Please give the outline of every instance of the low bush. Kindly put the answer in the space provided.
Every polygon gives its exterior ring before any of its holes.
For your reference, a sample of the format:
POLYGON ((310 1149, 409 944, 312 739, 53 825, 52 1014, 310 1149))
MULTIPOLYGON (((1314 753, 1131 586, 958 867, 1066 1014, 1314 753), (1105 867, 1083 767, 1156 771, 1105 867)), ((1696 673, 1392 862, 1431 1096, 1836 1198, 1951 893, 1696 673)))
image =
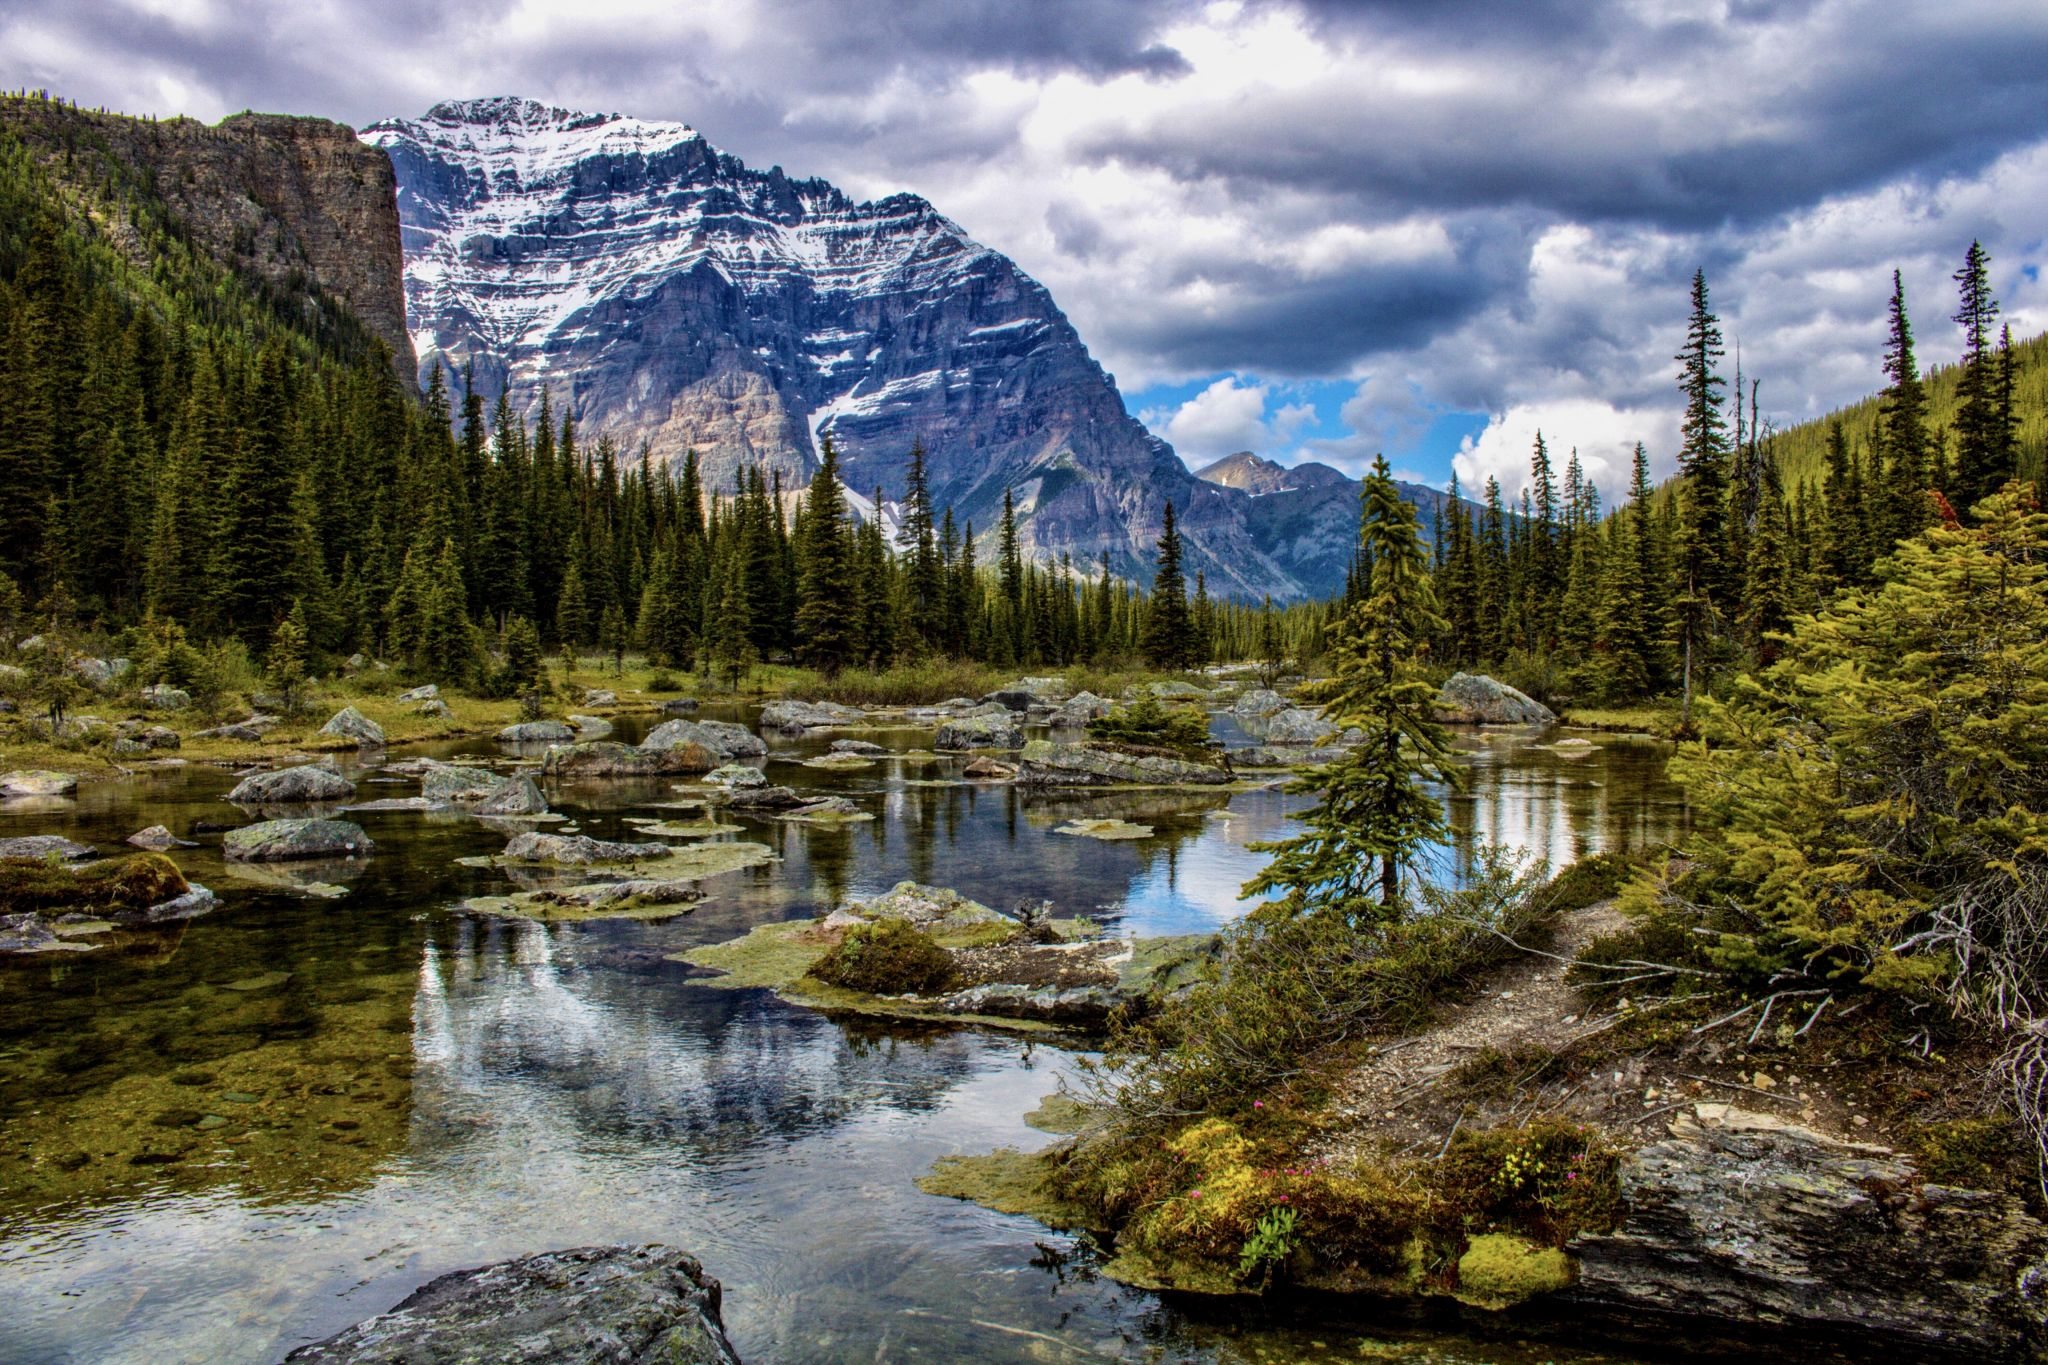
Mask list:
POLYGON ((1165 750, 1187 757, 1203 756, 1214 747, 1205 713, 1197 707, 1164 705, 1156 697, 1144 696, 1126 706, 1113 708, 1108 715, 1089 721, 1086 729, 1092 739, 1130 747, 1165 750))
POLYGON ((889 995, 929 992, 943 987, 953 974, 952 957, 925 933, 903 919, 889 918, 854 927, 810 968, 809 975, 829 985, 870 994, 889 995))

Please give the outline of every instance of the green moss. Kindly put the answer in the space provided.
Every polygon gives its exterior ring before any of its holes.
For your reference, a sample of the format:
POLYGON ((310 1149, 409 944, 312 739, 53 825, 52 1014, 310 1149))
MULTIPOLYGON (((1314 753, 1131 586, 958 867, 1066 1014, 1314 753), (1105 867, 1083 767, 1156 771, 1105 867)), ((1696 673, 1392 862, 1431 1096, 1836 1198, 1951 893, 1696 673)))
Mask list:
POLYGON ((809 974, 832 986, 878 995, 925 994, 942 989, 954 973, 950 956, 933 938, 903 919, 885 919, 853 928, 810 965, 809 974))
POLYGON ((1913 1133, 1910 1145, 1918 1152, 1921 1173, 1932 1183, 1970 1188, 1999 1189, 2017 1186, 2031 1169, 2031 1162, 2026 1159, 2020 1132, 2008 1118, 1972 1118, 1925 1123, 1913 1133))
POLYGON ((1052 1168, 1043 1153, 1024 1153, 1008 1147, 983 1155, 941 1157, 928 1174, 915 1182, 924 1193, 970 1201, 998 1212, 1028 1216, 1057 1230, 1085 1226, 1084 1210, 1060 1197, 1051 1180, 1052 1168))
POLYGON ((0 913, 38 912, 47 914, 80 913, 103 915, 138 912, 186 893, 191 888, 175 864, 159 853, 144 853, 77 871, 57 862, 34 859, 0 859, 0 913))
POLYGON ((1575 1262, 1565 1251, 1543 1247, 1511 1233, 1487 1233, 1473 1237, 1458 1264, 1458 1298, 1496 1311, 1539 1295, 1569 1288, 1576 1278, 1575 1262))
POLYGON ((1036 1108, 1024 1115, 1024 1122, 1032 1128, 1052 1134, 1069 1135, 1080 1132, 1090 1121, 1091 1109, 1063 1092, 1055 1092, 1044 1097, 1036 1108))

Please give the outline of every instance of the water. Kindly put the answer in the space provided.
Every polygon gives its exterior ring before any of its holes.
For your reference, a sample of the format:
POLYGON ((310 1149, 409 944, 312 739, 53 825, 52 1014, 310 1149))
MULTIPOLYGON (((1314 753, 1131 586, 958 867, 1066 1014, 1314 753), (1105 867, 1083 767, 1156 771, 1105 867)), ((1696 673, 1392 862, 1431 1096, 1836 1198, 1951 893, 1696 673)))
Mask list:
MULTIPOLYGON (((912 1183, 940 1155, 1046 1142, 1020 1121, 1074 1061, 1059 1047, 1000 1033, 840 1022, 754 993, 712 989, 670 955, 916 878, 1000 906, 1042 897, 1124 934, 1204 931, 1242 912, 1236 889, 1262 862, 1246 844, 1285 833, 1300 799, 1271 791, 1044 797, 960 782, 956 758, 831 774, 783 760, 824 751, 825 740, 773 741, 772 780, 849 794, 880 818, 841 829, 744 820, 781 861, 711 882, 706 902, 679 918, 544 926, 462 914, 453 903, 504 886, 499 874, 455 861, 501 848, 503 837, 467 817, 362 813, 379 853, 351 872, 345 899, 311 899, 234 877, 209 844, 175 856, 224 900, 208 917, 0 969, 0 1269, 10 1290, 0 1341, 4 1361, 265 1361, 388 1307, 433 1274, 543 1249, 616 1241, 663 1241, 690 1249, 725 1283, 727 1327, 747 1360, 1415 1360, 1504 1362, 1585 1357, 1388 1328, 1379 1335, 1186 1309, 1093 1277, 1073 1243, 1024 1220, 921 1194, 912 1183), (1116 815, 1156 827, 1151 840, 1109 844, 1050 832, 1074 813, 1116 815)), ((1684 819, 1657 745, 1603 738, 1594 753, 1572 758, 1524 738, 1474 741, 1472 788, 1451 803, 1456 826, 1558 859, 1667 837, 1684 819)), ((79 800, 0 808, 0 834, 64 832, 111 849, 137 828, 243 818, 220 800, 233 776, 200 764, 82 791, 79 800)), ((675 794, 665 782, 588 784, 555 794, 583 832, 617 838, 675 794)), ((364 770, 359 800, 416 791, 364 770)), ((929 745, 921 729, 870 735, 895 750, 929 745)))

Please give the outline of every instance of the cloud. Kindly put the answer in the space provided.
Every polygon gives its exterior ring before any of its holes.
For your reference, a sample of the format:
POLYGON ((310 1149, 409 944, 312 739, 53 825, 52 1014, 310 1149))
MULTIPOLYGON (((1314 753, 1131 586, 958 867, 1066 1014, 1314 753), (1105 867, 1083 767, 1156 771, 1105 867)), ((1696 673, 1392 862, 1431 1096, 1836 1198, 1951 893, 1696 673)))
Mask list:
POLYGON ((1599 487, 1610 504, 1629 483, 1634 445, 1640 440, 1650 449, 1671 450, 1675 444, 1677 424, 1674 414, 1659 410, 1624 410, 1597 399, 1569 399, 1545 403, 1518 404, 1493 419, 1476 439, 1468 438, 1452 462, 1464 492, 1478 497, 1489 477, 1499 481, 1504 501, 1515 501, 1532 480, 1531 468, 1536 436, 1542 432, 1555 479, 1562 488, 1569 460, 1576 450, 1584 477, 1599 487))
POLYGON ((1223 376, 1173 409, 1149 409, 1140 414, 1141 421, 1172 445, 1192 468, 1247 449, 1270 459, 1316 417, 1313 406, 1300 403, 1283 404, 1269 415, 1268 410, 1275 397, 1268 385, 1244 383, 1234 376, 1223 376))

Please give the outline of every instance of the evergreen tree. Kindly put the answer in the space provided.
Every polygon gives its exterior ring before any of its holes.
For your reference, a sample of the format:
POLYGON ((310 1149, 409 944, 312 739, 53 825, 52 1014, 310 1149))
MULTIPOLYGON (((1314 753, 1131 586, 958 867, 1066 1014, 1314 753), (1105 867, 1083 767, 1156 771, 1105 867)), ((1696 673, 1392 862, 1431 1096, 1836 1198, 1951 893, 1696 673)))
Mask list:
POLYGON ((839 483, 837 453, 831 438, 826 438, 821 462, 806 494, 796 546, 799 597, 794 626, 800 660, 830 677, 855 660, 859 647, 857 636, 859 623, 848 609, 856 593, 852 538, 848 532, 839 483))
POLYGON ((1252 847, 1273 854, 1272 862, 1243 888, 1248 897, 1278 890, 1282 895, 1258 915, 1335 914, 1351 925, 1385 924, 1405 914, 1404 882, 1428 846, 1447 835, 1442 803, 1427 784, 1457 787, 1461 775, 1445 733, 1432 719, 1436 691, 1418 668, 1428 642, 1441 628, 1413 507, 1402 500, 1382 456, 1364 482, 1359 554, 1367 595, 1347 610, 1331 641, 1332 677, 1314 692, 1332 724, 1359 727, 1364 739, 1337 760, 1303 775, 1289 790, 1320 793, 1319 805, 1300 816, 1306 827, 1298 836, 1252 847))
POLYGON ((1695 666, 1703 655, 1708 635, 1730 597, 1725 559, 1728 491, 1726 422, 1721 411, 1723 381, 1714 364, 1723 354, 1717 317, 1710 311, 1704 271, 1696 271, 1691 292, 1691 312, 1685 349, 1676 357, 1681 364, 1680 385, 1687 401, 1681 428, 1680 472, 1685 479, 1679 555, 1680 587, 1679 612, 1686 723, 1690 724, 1695 666))
POLYGON ((1963 265, 1954 275, 1959 291, 1959 307, 1954 319, 1964 333, 1964 352, 1957 390, 1956 435, 1956 467, 1952 483, 1953 501, 1958 508, 1966 508, 1992 493, 2012 474, 2009 445, 2000 417, 1998 361, 1991 338, 1999 308, 1989 284, 1989 257, 1979 241, 1972 242, 1963 265))
POLYGON ((1192 620, 1188 609, 1182 567, 1182 542, 1176 526, 1173 504, 1169 501, 1165 506, 1155 575, 1142 648, 1146 659, 1156 667, 1181 671, 1192 666, 1195 651, 1192 620))
POLYGON ((945 587, 934 521, 924 446, 921 441, 913 443, 906 489, 903 535, 909 541, 908 604, 907 624, 924 651, 933 651, 942 648, 946 637, 945 587))
POLYGON ((299 694, 307 679, 309 641, 303 604, 295 600, 290 611, 273 633, 266 659, 266 680, 282 696, 285 714, 294 714, 297 709, 299 694))
POLYGON ((557 640, 566 648, 590 644, 593 634, 593 624, 580 566, 572 557, 568 562, 560 590, 555 624, 557 640))
POLYGON ((718 604, 710 619, 706 667, 726 675, 728 690, 737 690, 740 681, 757 658, 752 642, 751 601, 746 580, 747 562, 735 553, 727 558, 718 604))
POLYGON ((1880 455, 1883 462, 1882 498, 1878 512, 1882 547, 1915 533, 1932 521, 1925 394, 1914 353, 1914 342, 1904 299, 1901 273, 1895 270, 1893 291, 1888 308, 1888 346, 1883 364, 1890 383, 1883 397, 1880 414, 1880 455))

